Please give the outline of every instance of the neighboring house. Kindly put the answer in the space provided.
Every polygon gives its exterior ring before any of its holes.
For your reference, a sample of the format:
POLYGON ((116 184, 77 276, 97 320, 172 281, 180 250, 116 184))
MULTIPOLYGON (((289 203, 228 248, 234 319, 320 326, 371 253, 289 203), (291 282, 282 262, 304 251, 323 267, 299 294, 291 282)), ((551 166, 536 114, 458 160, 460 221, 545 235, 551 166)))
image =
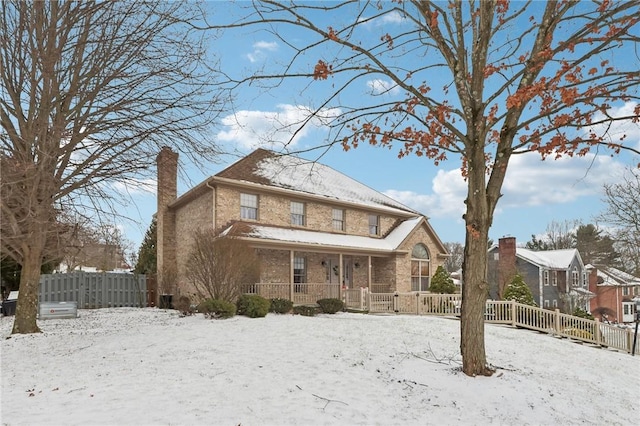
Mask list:
POLYGON ((504 237, 499 240, 499 244, 490 248, 488 264, 489 292, 490 298, 500 300, 505 289, 516 274, 521 275, 531 291, 535 302, 542 308, 557 308, 564 312, 571 313, 576 307, 589 310, 589 299, 594 296, 588 289, 588 271, 583 263, 579 252, 575 249, 535 251, 517 247, 515 237, 504 237))
POLYGON ((278 284, 286 287, 286 294, 293 298, 295 292, 307 292, 312 284, 322 289, 325 295, 337 295, 350 288, 367 288, 373 291, 427 291, 430 278, 448 255, 445 247, 422 214, 324 165, 262 149, 257 150, 178 197, 176 193, 176 175, 178 155, 165 147, 158 156, 158 254, 159 290, 167 292, 170 284, 163 277, 174 276, 178 287, 169 291, 184 294, 193 294, 193 288, 185 278, 185 270, 195 230, 213 228, 221 233, 229 233, 245 240, 256 250, 262 265, 260 286, 278 284))
POLYGON ((590 306, 592 314, 604 321, 623 323, 629 323, 634 321, 635 301, 640 299, 640 278, 634 276, 614 268, 588 265, 592 269, 589 278, 589 290, 596 295, 590 302, 590 306))

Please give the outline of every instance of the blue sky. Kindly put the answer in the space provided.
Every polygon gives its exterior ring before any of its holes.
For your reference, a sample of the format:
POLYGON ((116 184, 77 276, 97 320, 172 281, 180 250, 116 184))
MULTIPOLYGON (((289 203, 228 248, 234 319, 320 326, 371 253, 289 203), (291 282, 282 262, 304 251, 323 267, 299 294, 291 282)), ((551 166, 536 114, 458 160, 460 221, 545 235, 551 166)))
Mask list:
MULTIPOLYGON (((627 153, 613 158, 607 153, 591 153, 584 157, 541 160, 538 154, 515 155, 511 161, 490 235, 495 240, 506 235, 515 236, 520 244, 528 241, 532 234, 542 234, 551 221, 578 220, 595 223, 595 217, 606 208, 602 202, 602 184, 618 181, 625 167, 635 167, 640 161, 627 153)), ((414 156, 397 159, 397 150, 362 145, 347 152, 334 148, 322 156, 319 161, 425 214, 443 242, 464 242, 463 201, 466 195, 466 184, 461 177, 459 159, 452 158, 436 167, 431 160, 414 156)), ((237 96, 233 112, 230 108, 222 117, 218 127, 212 131, 211 140, 235 154, 221 158, 220 163, 207 166, 205 170, 198 170, 185 163, 179 186, 179 194, 206 177, 216 173, 238 158, 258 147, 280 150, 281 144, 266 143, 266 139, 290 143, 289 148, 294 151, 307 149, 326 141, 331 135, 321 119, 313 120, 291 141, 292 132, 299 127, 295 124, 305 116, 318 94, 331 89, 317 81, 286 81, 269 91, 253 85, 245 87, 237 96)), ((211 42, 212 53, 216 56, 225 72, 235 75, 247 75, 255 71, 286 63, 290 54, 284 43, 269 32, 247 28, 223 34, 211 42)), ((156 207, 154 193, 133 192, 135 203, 129 214, 140 224, 123 224, 127 237, 137 249, 156 207)), ((403 99, 388 81, 373 77, 349 92, 351 96, 380 95, 384 90, 389 99, 403 99)), ((212 15, 239 16, 244 12, 227 2, 210 2, 212 15)), ((612 132, 626 132, 629 143, 640 149, 640 125, 618 125, 612 132)), ((394 21, 392 16, 385 21, 371 26, 403 25, 401 20, 394 21)), ((633 109, 634 103, 616 105, 612 112, 633 109)), ((325 112, 327 120, 339 113, 337 109, 327 108, 325 112)), ((309 159, 317 159, 319 152, 301 155, 309 159)), ((299 34, 286 34, 293 41, 299 34)))

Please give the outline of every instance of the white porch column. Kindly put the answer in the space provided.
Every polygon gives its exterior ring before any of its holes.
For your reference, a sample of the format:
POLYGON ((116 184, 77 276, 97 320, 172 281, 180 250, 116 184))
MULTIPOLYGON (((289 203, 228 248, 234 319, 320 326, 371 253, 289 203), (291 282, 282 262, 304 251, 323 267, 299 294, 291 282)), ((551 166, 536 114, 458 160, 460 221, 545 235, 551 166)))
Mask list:
POLYGON ((293 303, 294 299, 294 262, 295 252, 292 250, 290 250, 290 299, 293 303))
POLYGON ((341 252, 339 255, 339 299, 342 300, 343 296, 343 284, 344 280, 343 269, 343 256, 341 252))
POLYGON ((368 289, 370 293, 372 289, 372 265, 371 258, 370 254, 367 258, 367 262, 368 282, 368 289))

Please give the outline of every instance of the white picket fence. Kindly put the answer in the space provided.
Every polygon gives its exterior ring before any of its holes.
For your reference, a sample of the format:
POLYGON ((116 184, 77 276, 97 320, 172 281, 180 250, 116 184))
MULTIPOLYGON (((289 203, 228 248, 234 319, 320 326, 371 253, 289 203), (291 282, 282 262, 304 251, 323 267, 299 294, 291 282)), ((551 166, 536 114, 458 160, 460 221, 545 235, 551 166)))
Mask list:
MULTIPOLYGON (((459 316, 462 303, 462 294, 435 294, 419 292, 403 293, 379 292, 370 292, 368 288, 340 289, 337 285, 323 284, 258 283, 244 286, 243 293, 258 294, 266 298, 283 298, 291 300, 296 304, 315 304, 317 300, 324 298, 341 298, 347 308, 381 314, 399 314, 459 316)), ((510 301, 486 301, 485 322, 489 323, 504 324, 548 333, 557 336, 632 353, 634 332, 632 328, 607 324, 562 313, 558 310, 552 311, 510 301)), ((640 354, 640 339, 637 339, 635 353, 640 354)))
POLYGON ((115 307, 147 307, 147 292, 146 277, 142 275, 136 275, 124 273, 112 273, 104 272, 96 273, 90 272, 77 271, 68 273, 45 274, 41 275, 39 295, 39 302, 77 302, 79 309, 85 309, 115 307))

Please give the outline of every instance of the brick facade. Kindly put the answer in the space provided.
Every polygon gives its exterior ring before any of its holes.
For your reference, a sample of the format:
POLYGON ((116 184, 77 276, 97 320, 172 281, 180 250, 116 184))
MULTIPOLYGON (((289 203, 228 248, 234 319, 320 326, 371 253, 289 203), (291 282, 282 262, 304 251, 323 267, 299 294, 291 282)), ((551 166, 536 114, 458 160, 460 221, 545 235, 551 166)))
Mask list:
MULTIPOLYGON (((360 206, 293 190, 272 187, 262 184, 253 184, 242 180, 234 181, 226 177, 225 172, 208 179, 175 201, 175 173, 173 177, 173 187, 169 182, 177 164, 177 156, 163 150, 158 157, 159 177, 158 182, 158 225, 159 229, 158 270, 173 260, 177 271, 179 287, 175 292, 193 294, 193 288, 184 278, 194 231, 210 227, 220 231, 237 222, 308 231, 317 231, 327 235, 346 235, 382 239, 403 221, 416 217, 416 213, 408 212, 389 213, 391 209, 372 206, 360 206), (240 194, 258 195, 258 220, 243 219, 241 215, 240 194), (305 203, 305 226, 291 225, 291 202, 305 203), (345 231, 333 230, 333 209, 344 210, 345 231), (379 235, 369 235, 369 215, 379 216, 379 235), (167 245, 171 245, 173 249, 167 249, 167 245), (161 236, 161 219, 163 226, 161 236)), ((306 272, 306 282, 321 284, 328 283, 337 284, 343 281, 346 288, 368 287, 371 283, 387 285, 390 290, 411 291, 411 251, 416 244, 423 244, 429 252, 429 269, 432 276, 438 266, 444 263, 446 250, 425 220, 395 250, 388 252, 373 251, 368 254, 366 249, 345 248, 338 250, 320 246, 312 249, 299 246, 293 240, 289 247, 278 247, 267 241, 254 244, 261 261, 261 283, 290 283, 292 271, 291 260, 294 256, 305 258, 306 272), (341 268, 343 276, 337 277, 341 268), (342 268, 338 266, 342 258, 342 268)))

